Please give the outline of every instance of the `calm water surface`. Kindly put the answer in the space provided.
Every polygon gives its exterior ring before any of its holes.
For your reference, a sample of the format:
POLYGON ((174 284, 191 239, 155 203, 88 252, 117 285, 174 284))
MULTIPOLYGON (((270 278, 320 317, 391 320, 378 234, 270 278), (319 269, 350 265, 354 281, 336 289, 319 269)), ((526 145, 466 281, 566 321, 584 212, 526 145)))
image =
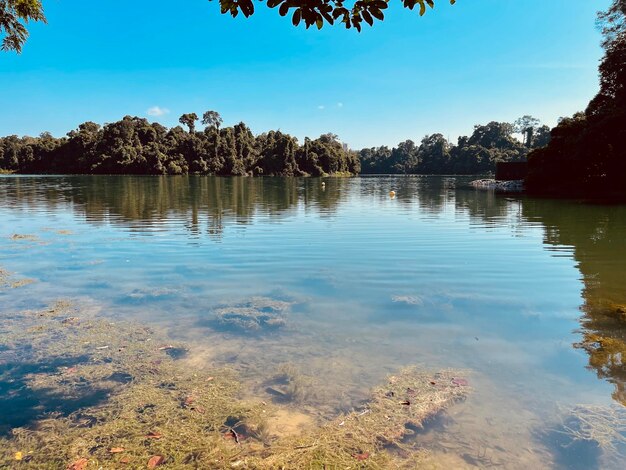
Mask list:
POLYGON ((624 324, 607 314, 607 304, 626 304, 626 206, 604 206, 562 201, 504 197, 468 189, 464 178, 438 177, 324 179, 272 178, 152 177, 1 177, 0 182, 0 266, 41 282, 0 294, 0 310, 34 307, 60 297, 87 298, 104 306, 103 314, 116 318, 130 318, 163 328, 170 337, 190 344, 189 363, 227 365, 239 370, 248 394, 270 400, 264 381, 281 365, 289 362, 314 379, 313 393, 301 410, 322 419, 350 409, 365 400, 368 389, 402 366, 417 364, 430 368, 465 368, 474 391, 470 399, 427 427, 416 438, 451 467, 556 468, 623 468, 625 454, 606 455, 591 443, 568 442, 559 431, 564 409, 579 404, 626 406, 626 330, 624 324), (294 302, 284 329, 244 334, 218 327, 213 320, 215 307, 245 301, 255 295, 294 302), (579 344, 590 335, 611 339, 611 348, 579 344), (11 240, 15 233, 37 235, 39 242, 11 240))

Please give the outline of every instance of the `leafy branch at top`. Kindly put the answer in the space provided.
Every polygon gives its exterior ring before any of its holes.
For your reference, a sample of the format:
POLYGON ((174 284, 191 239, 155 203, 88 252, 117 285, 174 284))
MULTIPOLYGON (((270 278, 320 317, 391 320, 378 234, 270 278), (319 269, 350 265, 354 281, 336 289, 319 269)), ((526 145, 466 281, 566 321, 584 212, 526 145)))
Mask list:
POLYGON ((0 45, 0 49, 4 51, 14 50, 19 53, 29 34, 25 25, 30 21, 41 21, 45 23, 46 19, 43 12, 43 7, 40 0, 0 0, 0 35, 5 35, 0 45))
MULTIPOLYGON (((376 20, 382 21, 384 17, 384 10, 388 8, 389 0, 357 0, 348 7, 344 0, 264 0, 270 8, 277 8, 281 16, 291 15, 292 23, 296 26, 303 22, 307 29, 314 24, 319 30, 325 24, 343 23, 346 28, 354 28, 361 32, 363 22, 372 26, 376 20)), ((235 18, 240 12, 246 17, 251 16, 255 11, 253 0, 219 0, 222 13, 229 13, 235 18)), ((417 7, 420 15, 424 15, 428 7, 434 8, 436 0, 401 0, 404 7, 413 10, 417 7)), ((450 4, 455 4, 457 0, 449 0, 450 4)))

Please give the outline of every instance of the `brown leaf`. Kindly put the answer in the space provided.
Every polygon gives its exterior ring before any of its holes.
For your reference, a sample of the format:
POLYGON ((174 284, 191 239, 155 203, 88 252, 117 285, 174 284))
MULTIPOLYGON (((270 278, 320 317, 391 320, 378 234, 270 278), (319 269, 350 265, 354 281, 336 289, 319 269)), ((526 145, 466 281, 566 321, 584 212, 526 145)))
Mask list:
POLYGON ((120 458, 119 462, 123 464, 129 464, 131 462, 131 458, 129 456, 125 456, 121 458, 120 458))
POLYGON ((151 432, 146 435, 146 438, 154 439, 158 439, 162 438, 162 434, 154 432, 151 432))
POLYGON ((468 386, 468 380, 467 380, 463 378, 453 378, 451 382, 452 382, 453 385, 458 386, 468 386))
POLYGON ((354 455, 355 458, 360 461, 367 460, 365 459, 369 458, 369 453, 367 452, 363 452, 354 455))
POLYGON ((184 403, 185 406, 189 406, 194 403, 195 399, 193 396, 189 396, 185 398, 184 403))
POLYGON ((158 348, 159 351, 174 349, 174 346, 172 345, 165 345, 158 348))
POLYGON ((121 447, 114 447, 110 449, 109 452, 113 454, 117 453, 121 453, 125 451, 125 449, 121 447))
POLYGON ((87 466, 89 461, 85 458, 81 458, 81 459, 75 461, 67 466, 67 470, 85 470, 87 466))
POLYGON ((412 403, 408 400, 406 400, 399 403, 402 405, 408 406, 412 403))
POLYGON ((152 469, 165 463, 165 459, 163 456, 157 455, 153 455, 149 460, 147 464, 147 468, 152 469))

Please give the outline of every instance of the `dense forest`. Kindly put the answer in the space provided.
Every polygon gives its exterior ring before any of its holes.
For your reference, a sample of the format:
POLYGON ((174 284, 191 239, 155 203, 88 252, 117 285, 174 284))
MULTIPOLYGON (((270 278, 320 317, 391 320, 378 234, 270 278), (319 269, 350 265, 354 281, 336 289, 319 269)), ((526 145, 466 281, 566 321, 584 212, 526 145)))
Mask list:
POLYGON ((126 116, 120 121, 102 126, 91 122, 84 123, 65 137, 57 139, 47 132, 35 137, 8 136, 0 139, 0 169, 11 172, 38 174, 183 174, 304 176, 374 174, 482 174, 494 171, 496 162, 524 160, 530 149, 545 145, 549 137, 549 128, 530 116, 524 116, 513 124, 493 122, 475 126, 472 136, 459 138, 457 146, 451 145, 440 133, 424 137, 420 145, 408 140, 391 149, 385 146, 353 152, 347 149, 333 133, 325 134, 314 140, 305 137, 302 145, 295 138, 279 131, 272 131, 255 136, 244 123, 222 128, 222 119, 216 111, 208 111, 202 116, 203 130, 196 130, 197 114, 183 114, 178 121, 187 128, 177 126, 170 129, 142 118, 126 116), (522 133, 524 143, 512 136, 514 132, 522 133))
POLYGON ((87 121, 63 138, 56 138, 45 132, 36 138, 11 136, 0 139, 0 169, 20 173, 93 174, 174 174, 255 175, 314 176, 329 174, 358 174, 360 170, 358 155, 345 149, 335 134, 325 134, 314 140, 306 138, 301 146, 294 137, 279 131, 272 131, 255 136, 245 124, 240 123, 232 127, 221 128, 221 117, 214 110, 204 113, 202 121, 206 127, 203 131, 196 131, 195 124, 199 117, 193 113, 181 116, 180 121, 187 129, 177 126, 170 129, 142 118, 126 116, 120 121, 102 126, 87 121))
POLYGON ((361 172, 367 174, 480 174, 495 172, 496 162, 524 161, 529 151, 546 145, 550 138, 550 128, 530 116, 524 116, 513 124, 501 122, 491 122, 485 125, 476 125, 471 136, 463 136, 458 139, 457 145, 453 145, 441 133, 425 136, 418 147, 413 141, 408 140, 391 149, 385 146, 360 150, 361 172), (515 131, 523 136, 523 143, 514 137, 515 131))
POLYGON ((561 121, 551 132, 552 140, 546 148, 536 150, 529 155, 529 174, 526 182, 529 193, 565 196, 575 196, 626 197, 626 0, 614 0, 608 11, 600 14, 599 20, 604 38, 603 45, 605 53, 599 68, 600 82, 600 91, 585 110, 561 121))

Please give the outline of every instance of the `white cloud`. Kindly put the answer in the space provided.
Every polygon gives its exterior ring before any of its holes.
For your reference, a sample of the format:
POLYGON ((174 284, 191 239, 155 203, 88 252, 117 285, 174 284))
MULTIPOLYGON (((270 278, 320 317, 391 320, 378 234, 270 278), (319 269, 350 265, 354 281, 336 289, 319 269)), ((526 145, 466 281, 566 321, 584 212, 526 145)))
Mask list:
POLYGON ((158 106, 154 106, 150 108, 145 112, 150 116, 159 117, 167 114, 171 111, 170 110, 166 108, 162 108, 158 106))
POLYGON ((325 106, 323 105, 319 105, 318 108, 320 110, 324 110, 325 108, 325 106))
POLYGON ((341 102, 338 102, 337 105, 338 108, 341 108, 345 105, 341 102))

